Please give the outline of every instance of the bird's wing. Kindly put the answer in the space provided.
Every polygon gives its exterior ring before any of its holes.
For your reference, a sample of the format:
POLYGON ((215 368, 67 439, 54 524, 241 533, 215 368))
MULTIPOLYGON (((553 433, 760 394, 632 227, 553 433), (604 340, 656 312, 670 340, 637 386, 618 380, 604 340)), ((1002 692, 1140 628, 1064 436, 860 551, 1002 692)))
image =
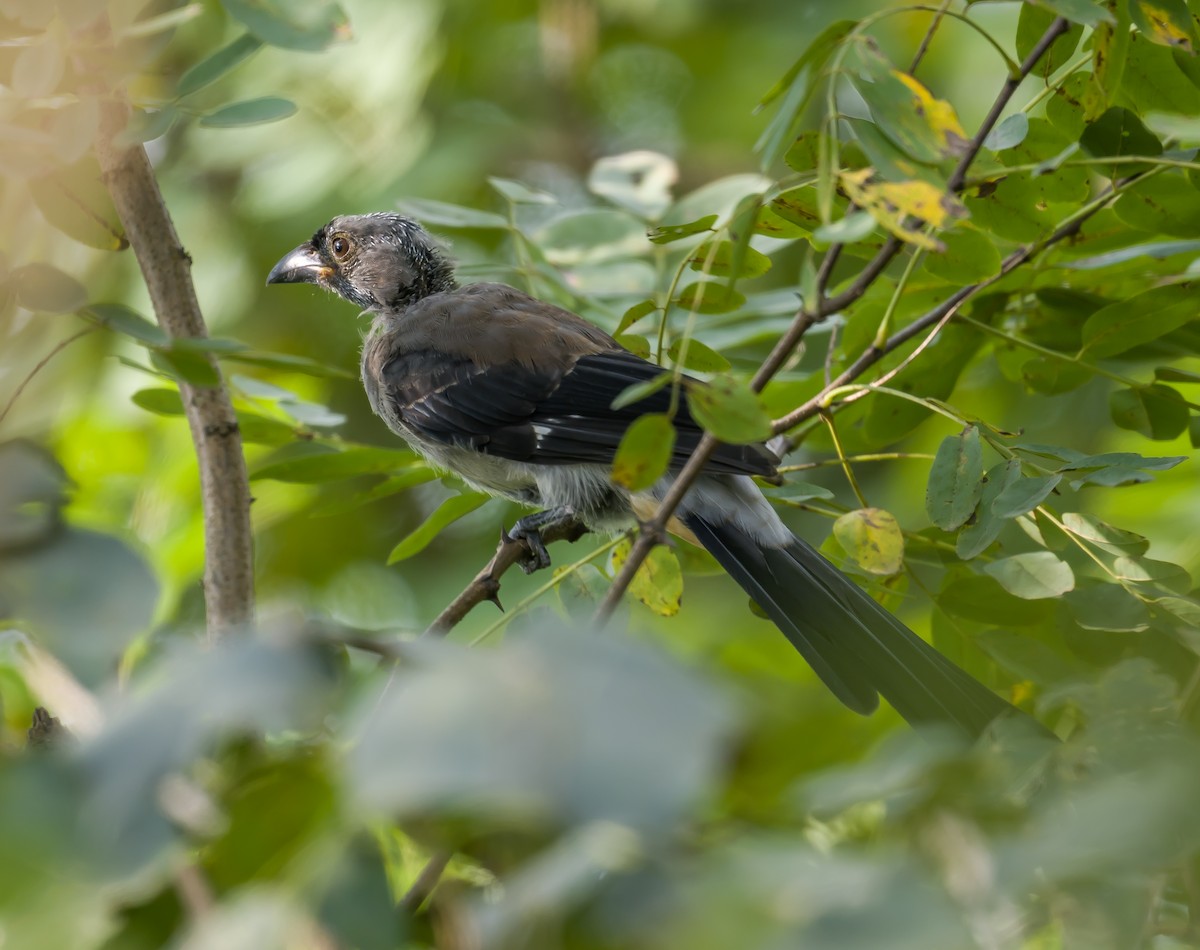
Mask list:
MULTIPOLYGON (((652 380, 667 371, 628 352, 617 349, 581 355, 563 366, 529 365, 511 362, 484 367, 469 358, 453 358, 435 351, 411 351, 394 356, 381 370, 385 392, 406 427, 433 441, 465 447, 507 459, 545 465, 589 463, 610 464, 626 430, 635 419, 648 412, 670 413, 670 386, 665 386, 635 403, 613 410, 612 401, 630 386, 652 380)), ((773 475, 777 459, 761 445, 721 446, 709 464, 710 472, 773 475)), ((679 399, 673 418, 677 436, 670 467, 681 468, 704 433, 688 412, 685 399, 679 399)))

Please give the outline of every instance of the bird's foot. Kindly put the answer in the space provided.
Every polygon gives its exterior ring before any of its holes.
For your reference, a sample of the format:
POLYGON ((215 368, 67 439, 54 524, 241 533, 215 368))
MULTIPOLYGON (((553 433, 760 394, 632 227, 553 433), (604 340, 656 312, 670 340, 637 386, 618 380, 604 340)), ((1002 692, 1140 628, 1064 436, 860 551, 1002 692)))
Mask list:
POLYGON ((572 506, 559 506, 519 518, 511 530, 504 535, 505 540, 523 540, 529 549, 529 555, 517 562, 526 575, 551 566, 551 558, 542 537, 542 531, 577 521, 577 513, 572 506))

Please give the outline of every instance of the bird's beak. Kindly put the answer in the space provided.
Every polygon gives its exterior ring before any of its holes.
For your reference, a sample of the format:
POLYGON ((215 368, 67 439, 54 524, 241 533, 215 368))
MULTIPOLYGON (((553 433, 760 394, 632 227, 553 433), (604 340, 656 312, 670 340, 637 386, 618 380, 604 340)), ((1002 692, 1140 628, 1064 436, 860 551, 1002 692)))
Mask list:
POLYGON ((290 252, 274 265, 267 278, 266 284, 303 282, 312 283, 319 283, 331 276, 333 271, 320 258, 315 248, 307 242, 290 252))

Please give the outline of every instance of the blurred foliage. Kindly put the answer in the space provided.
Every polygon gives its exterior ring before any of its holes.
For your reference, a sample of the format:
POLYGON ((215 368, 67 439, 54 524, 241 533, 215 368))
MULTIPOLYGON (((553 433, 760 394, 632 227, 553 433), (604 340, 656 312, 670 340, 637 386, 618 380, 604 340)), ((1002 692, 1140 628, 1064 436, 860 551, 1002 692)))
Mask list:
MULTIPOLYGON (((0 712, 0 944, 23 948, 515 947, 1162 948, 1200 946, 1197 698, 1200 670, 1198 476, 1187 458, 1199 440, 1200 82, 1197 0, 955 2, 913 10, 887 3, 522 0, 204 0, 0 0, 0 712), (647 357, 718 382, 681 393, 706 426, 730 440, 756 440, 857 358, 970 283, 991 281, 932 336, 918 335, 830 400, 837 412, 793 431, 785 485, 766 489, 787 520, 954 660, 1048 724, 1060 745, 1010 722, 973 748, 937 731, 914 734, 888 710, 866 720, 844 711, 701 551, 659 548, 634 587, 623 636, 579 630, 629 546, 596 537, 558 548, 554 576, 504 577, 505 615, 478 609, 442 644, 411 638, 469 581, 517 513, 430 470, 371 417, 354 372, 360 336, 352 312, 318 293, 261 289, 270 263, 336 212, 403 208, 452 242, 464 279, 501 279, 586 315, 647 357), (253 481, 261 629, 206 650, 200 643, 202 538, 196 469, 175 381, 212 382, 204 350, 217 354, 235 398, 253 481), (145 143, 193 265, 212 341, 172 341, 157 327, 90 151, 99 98, 123 83, 136 111, 125 138, 145 143), (845 241, 830 287, 845 287, 890 235, 905 249, 854 307, 808 332, 802 353, 757 397, 746 382, 814 288, 822 251, 845 241), (956 195, 946 180, 1004 82, 1060 13, 1073 22, 1015 95, 956 195), (401 901, 430 857, 455 852, 429 911, 401 901), (37 705, 60 718, 74 738, 24 748, 37 705), (401 662, 382 672, 368 646, 385 637, 401 662), (1086 210, 1096 210, 1069 239, 1039 247, 1086 210), (1001 277, 1001 260, 1029 245, 1034 258, 1001 277), (932 21, 939 25, 918 68, 910 66, 932 21)), ((648 485, 671 454, 664 417, 645 417, 623 447, 614 477, 648 485)))

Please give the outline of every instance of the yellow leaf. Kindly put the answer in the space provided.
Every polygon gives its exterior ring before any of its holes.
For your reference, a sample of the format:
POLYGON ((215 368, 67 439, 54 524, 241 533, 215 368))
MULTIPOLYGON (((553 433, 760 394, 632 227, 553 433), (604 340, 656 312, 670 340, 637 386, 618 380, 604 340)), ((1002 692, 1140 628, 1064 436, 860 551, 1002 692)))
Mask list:
POLYGON ((837 540, 856 564, 869 573, 880 575, 890 575, 898 573, 903 568, 904 544, 903 535, 896 519, 890 512, 877 508, 864 508, 849 512, 837 519, 832 530, 837 540))
POLYGON ((1180 11, 1172 11, 1148 0, 1136 0, 1136 5, 1141 15, 1139 24, 1151 40, 1158 44, 1180 49, 1190 53, 1194 51, 1192 37, 1188 30, 1187 9, 1180 4, 1180 11))
POLYGON ((952 105, 944 100, 936 99, 923 84, 908 74, 893 70, 893 74, 911 90, 919 102, 919 109, 925 117, 930 127, 941 141, 948 153, 960 153, 968 138, 957 117, 952 105))
POLYGON ((941 228, 950 217, 961 217, 966 211, 956 199, 930 183, 918 180, 877 183, 870 181, 875 171, 869 168, 842 172, 840 177, 843 188, 854 203, 870 213, 885 229, 905 241, 927 249, 939 251, 945 249, 940 241, 911 227, 906 221, 910 217, 941 228))
MULTIPOLYGON (((666 546, 660 545, 653 548, 634 576, 628 592, 659 616, 673 616, 679 611, 683 592, 683 575, 678 561, 673 551, 666 546)), ((614 548, 609 562, 614 573, 618 572, 627 559, 631 549, 631 544, 627 539, 614 548)))

